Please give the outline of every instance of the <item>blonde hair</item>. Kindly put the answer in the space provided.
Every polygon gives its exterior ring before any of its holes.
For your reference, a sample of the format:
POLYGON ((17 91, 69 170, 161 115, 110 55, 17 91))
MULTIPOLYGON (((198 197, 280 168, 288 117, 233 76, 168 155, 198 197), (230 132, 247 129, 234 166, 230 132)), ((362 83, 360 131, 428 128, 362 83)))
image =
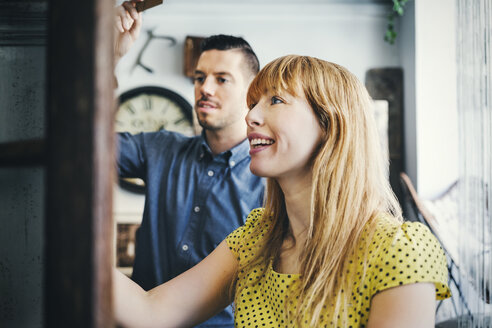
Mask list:
MULTIPOLYGON (((296 314, 285 311, 288 321, 299 327, 307 324, 312 327, 336 321, 348 304, 351 289, 356 283, 354 276, 346 276, 349 265, 347 259, 360 245, 362 239, 369 243, 371 237, 361 238, 363 231, 368 231, 370 237, 375 228, 374 218, 387 212, 397 221, 401 220, 401 210, 388 182, 386 168, 381 151, 371 108, 371 100, 365 88, 355 76, 342 66, 312 57, 289 55, 275 60, 265 66, 251 83, 247 96, 248 107, 256 103, 266 91, 285 91, 297 97, 302 91, 313 110, 323 131, 322 141, 312 159, 312 187, 309 229, 300 259, 301 268, 300 291, 296 314), (322 310, 327 304, 333 307, 333 318, 321 318, 322 310)), ((284 239, 290 234, 283 192, 275 179, 267 179, 264 217, 271 220, 270 228, 251 261, 238 269, 245 271, 254 264, 267 265, 271 259, 278 258, 284 239)))

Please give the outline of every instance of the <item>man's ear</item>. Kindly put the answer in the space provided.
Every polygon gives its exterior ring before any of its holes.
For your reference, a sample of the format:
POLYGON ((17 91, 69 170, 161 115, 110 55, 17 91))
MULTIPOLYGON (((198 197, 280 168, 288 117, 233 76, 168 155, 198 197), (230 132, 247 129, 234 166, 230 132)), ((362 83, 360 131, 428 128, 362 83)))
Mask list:
POLYGON ((247 90, 249 87, 249 86, 255 77, 256 75, 251 73, 249 70, 247 71, 245 71, 244 74, 248 88, 247 86, 247 90))

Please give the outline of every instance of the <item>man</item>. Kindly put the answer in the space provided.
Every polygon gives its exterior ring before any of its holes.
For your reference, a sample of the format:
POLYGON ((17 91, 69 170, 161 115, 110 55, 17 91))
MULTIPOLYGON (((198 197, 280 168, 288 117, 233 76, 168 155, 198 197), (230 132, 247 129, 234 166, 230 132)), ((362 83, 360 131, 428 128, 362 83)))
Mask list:
MULTIPOLYGON (((169 280, 196 264, 210 253, 228 234, 243 223, 251 209, 261 206, 264 185, 263 180, 253 175, 249 169, 249 144, 246 138, 246 126, 244 118, 247 112, 246 97, 247 87, 259 69, 258 59, 247 42, 241 38, 216 34, 204 41, 194 77, 195 93, 195 112, 203 131, 201 135, 191 138, 167 131, 132 135, 125 133, 119 135, 119 174, 124 177, 139 177, 145 180, 147 191, 142 224, 137 234, 137 247, 132 279, 146 290, 169 280)), ((116 38, 115 53, 117 59, 125 54, 139 34, 142 18, 135 10, 133 2, 126 2, 118 8, 116 26, 119 32, 116 38)), ((233 327, 232 308, 228 308, 199 327, 233 327)))

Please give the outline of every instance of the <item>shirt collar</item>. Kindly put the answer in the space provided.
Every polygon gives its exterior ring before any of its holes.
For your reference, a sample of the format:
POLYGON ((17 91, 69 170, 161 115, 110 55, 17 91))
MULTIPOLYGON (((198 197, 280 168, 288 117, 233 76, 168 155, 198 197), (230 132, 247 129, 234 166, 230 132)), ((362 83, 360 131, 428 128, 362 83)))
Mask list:
POLYGON ((249 146, 249 141, 246 137, 246 139, 231 149, 230 148, 231 156, 228 163, 232 166, 233 166, 249 156, 250 144, 249 146))
MULTIPOLYGON (((246 138, 242 142, 230 149, 222 153, 215 156, 218 160, 219 158, 223 159, 228 162, 229 166, 233 166, 249 156, 249 150, 250 148, 248 139, 246 138)), ((199 153, 199 158, 202 159, 206 157, 210 158, 214 158, 213 154, 206 140, 205 132, 202 130, 201 137, 201 149, 199 153)))

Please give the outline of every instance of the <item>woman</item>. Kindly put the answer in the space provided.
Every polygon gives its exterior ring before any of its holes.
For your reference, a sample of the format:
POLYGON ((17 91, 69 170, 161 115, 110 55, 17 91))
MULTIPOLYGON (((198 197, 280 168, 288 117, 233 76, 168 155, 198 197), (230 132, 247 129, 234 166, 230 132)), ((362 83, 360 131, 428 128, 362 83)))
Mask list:
POLYGON ((251 149, 251 169, 254 174, 268 178, 264 209, 253 210, 244 226, 231 233, 209 256, 195 267, 172 280, 146 293, 121 274, 115 272, 116 317, 124 325, 140 327, 189 327, 204 320, 234 301, 236 327, 434 327, 435 299, 448 298, 446 259, 437 241, 425 227, 418 223, 402 223, 400 209, 388 183, 370 107, 370 98, 361 83, 343 67, 311 57, 287 56, 273 61, 261 70, 250 86, 247 97, 250 110, 246 118, 251 149))

